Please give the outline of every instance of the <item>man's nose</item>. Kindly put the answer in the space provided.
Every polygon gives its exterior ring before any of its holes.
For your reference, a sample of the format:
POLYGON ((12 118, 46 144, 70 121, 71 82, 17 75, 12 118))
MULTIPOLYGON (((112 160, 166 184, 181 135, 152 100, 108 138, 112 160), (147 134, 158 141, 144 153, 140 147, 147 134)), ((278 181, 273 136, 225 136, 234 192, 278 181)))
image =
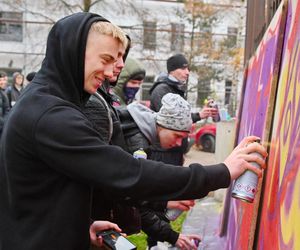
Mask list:
POLYGON ((122 58, 121 61, 120 59, 118 63, 117 64, 118 69, 119 68, 123 68, 125 65, 124 61, 123 60, 122 58))
POLYGON ((113 75, 113 66, 115 65, 112 64, 110 64, 106 66, 104 70, 104 74, 105 78, 111 78, 113 75))

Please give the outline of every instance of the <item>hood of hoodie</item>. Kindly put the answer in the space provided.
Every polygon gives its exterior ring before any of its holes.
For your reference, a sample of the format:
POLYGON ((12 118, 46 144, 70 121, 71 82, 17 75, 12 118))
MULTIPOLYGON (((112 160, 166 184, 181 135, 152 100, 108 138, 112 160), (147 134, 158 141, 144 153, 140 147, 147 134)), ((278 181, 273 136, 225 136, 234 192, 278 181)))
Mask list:
POLYGON ((83 12, 70 15, 58 21, 52 28, 48 36, 46 54, 40 70, 36 74, 32 83, 47 85, 48 89, 51 94, 68 101, 80 107, 86 103, 90 95, 84 91, 84 76, 85 54, 88 32, 93 22, 102 21, 108 22, 107 20, 96 14, 83 12))
POLYGON ((128 57, 125 62, 125 66, 122 70, 118 79, 117 85, 114 88, 114 92, 121 100, 122 104, 125 104, 125 99, 124 91, 123 91, 128 81, 138 74, 145 74, 145 70, 141 63, 139 61, 132 58, 128 57))
POLYGON ((134 102, 126 106, 130 114, 134 120, 138 127, 145 137, 149 140, 150 144, 153 144, 158 141, 157 131, 156 126, 156 113, 145 106, 136 102, 134 102))

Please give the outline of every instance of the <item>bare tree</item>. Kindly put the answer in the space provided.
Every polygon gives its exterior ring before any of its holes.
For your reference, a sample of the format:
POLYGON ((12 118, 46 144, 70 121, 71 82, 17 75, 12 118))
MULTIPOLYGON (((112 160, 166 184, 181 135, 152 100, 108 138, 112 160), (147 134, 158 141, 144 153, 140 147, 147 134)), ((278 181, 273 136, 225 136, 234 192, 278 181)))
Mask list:
MULTIPOLYGON (((197 88, 198 94, 198 104, 202 105, 204 100, 209 96, 215 97, 216 93, 212 90, 211 86, 213 82, 219 81, 223 80, 224 72, 229 70, 233 72, 240 72, 242 69, 242 61, 241 61, 243 50, 237 42, 237 35, 219 34, 213 33, 213 28, 221 21, 220 16, 226 11, 231 12, 233 6, 227 5, 210 4, 200 0, 185 0, 185 6, 186 12, 189 13, 187 20, 191 25, 190 46, 186 52, 189 56, 189 60, 192 70, 198 74, 198 84, 197 88)), ((238 74, 234 76, 235 85, 237 80, 238 74)), ((195 87, 191 87, 189 91, 195 91, 195 87)))

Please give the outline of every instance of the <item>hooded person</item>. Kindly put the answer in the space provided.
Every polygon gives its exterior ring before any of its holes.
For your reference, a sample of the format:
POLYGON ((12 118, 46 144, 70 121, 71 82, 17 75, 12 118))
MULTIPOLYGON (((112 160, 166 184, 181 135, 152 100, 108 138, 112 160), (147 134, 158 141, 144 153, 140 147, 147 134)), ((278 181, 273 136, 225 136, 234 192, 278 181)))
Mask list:
POLYGON ((4 124, 4 122, 7 117, 10 110, 10 105, 9 100, 5 91, 5 89, 7 85, 7 74, 4 72, 0 71, 0 139, 1 137, 2 131, 4 124))
POLYGON ((265 149, 257 143, 244 147, 249 142, 258 137, 247 137, 242 142, 223 163, 206 167, 195 163, 185 169, 157 162, 134 158, 119 147, 109 145, 100 138, 98 133, 82 111, 83 107, 89 98, 103 83, 104 79, 113 76, 113 66, 118 56, 119 46, 127 47, 127 40, 123 31, 100 16, 92 13, 76 13, 61 19, 55 23, 48 35, 46 54, 40 69, 36 74, 32 82, 24 91, 9 114, 4 127, 0 144, 0 245, 2 250, 79 249, 89 249, 91 239, 89 234, 93 189, 98 187, 108 196, 121 200, 162 200, 191 199, 203 197, 210 191, 229 186, 231 179, 235 179, 248 168, 260 175, 262 173, 245 160, 255 161, 263 167, 265 161, 247 154, 256 151, 266 156, 265 149))
POLYGON ((122 71, 120 75, 117 83, 113 90, 114 94, 119 98, 119 101, 120 105, 126 105, 132 102, 135 98, 136 93, 138 92, 143 81, 146 73, 144 67, 143 67, 141 62, 136 59, 128 57, 125 62, 125 66, 122 71))

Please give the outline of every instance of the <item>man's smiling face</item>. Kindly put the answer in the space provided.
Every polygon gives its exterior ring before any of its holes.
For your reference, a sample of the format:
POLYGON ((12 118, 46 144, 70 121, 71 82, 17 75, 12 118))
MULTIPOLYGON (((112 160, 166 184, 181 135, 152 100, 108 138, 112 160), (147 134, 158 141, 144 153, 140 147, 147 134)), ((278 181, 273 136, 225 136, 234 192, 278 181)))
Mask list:
POLYGON ((111 36, 107 35, 100 34, 96 32, 91 32, 88 36, 86 49, 85 56, 85 65, 84 86, 84 90, 90 94, 94 94, 101 85, 106 78, 110 79, 113 75, 114 64, 117 60, 119 51, 119 47, 122 46, 119 41, 111 36))

